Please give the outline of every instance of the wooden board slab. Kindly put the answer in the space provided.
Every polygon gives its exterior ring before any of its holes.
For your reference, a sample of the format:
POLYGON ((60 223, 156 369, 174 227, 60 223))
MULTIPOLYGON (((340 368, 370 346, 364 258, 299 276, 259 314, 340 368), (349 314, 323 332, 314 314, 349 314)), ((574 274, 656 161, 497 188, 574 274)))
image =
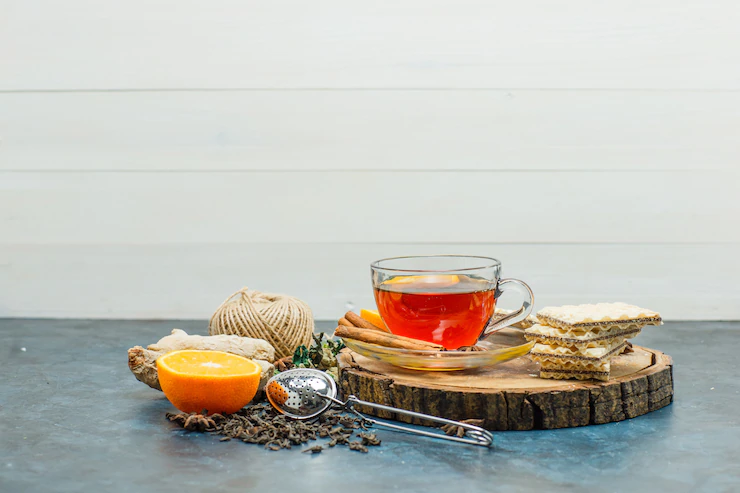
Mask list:
MULTIPOLYGON (((491 430, 521 430, 563 428, 619 421, 638 416, 661 408, 672 402, 673 394, 672 361, 670 357, 656 350, 634 346, 634 352, 618 356, 612 360, 612 378, 607 382, 539 379, 537 365, 526 356, 491 368, 450 372, 429 372, 404 369, 365 357, 346 349, 341 353, 339 358, 340 386, 344 395, 355 394, 359 399, 455 420, 484 419, 484 427, 491 430)), ((388 412, 375 412, 369 409, 361 410, 379 417, 418 424, 427 424, 422 421, 388 412)))

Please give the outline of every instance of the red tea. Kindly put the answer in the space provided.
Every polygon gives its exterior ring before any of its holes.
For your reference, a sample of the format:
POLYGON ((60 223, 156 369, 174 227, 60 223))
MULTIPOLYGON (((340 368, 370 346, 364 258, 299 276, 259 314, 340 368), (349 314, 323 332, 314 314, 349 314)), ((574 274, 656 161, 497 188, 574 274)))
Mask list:
POLYGON ((495 306, 494 285, 486 280, 464 275, 430 275, 428 276, 398 276, 384 282, 375 289, 375 297, 378 309, 385 323, 393 334, 436 343, 448 349, 454 349, 475 344, 494 311, 495 306))

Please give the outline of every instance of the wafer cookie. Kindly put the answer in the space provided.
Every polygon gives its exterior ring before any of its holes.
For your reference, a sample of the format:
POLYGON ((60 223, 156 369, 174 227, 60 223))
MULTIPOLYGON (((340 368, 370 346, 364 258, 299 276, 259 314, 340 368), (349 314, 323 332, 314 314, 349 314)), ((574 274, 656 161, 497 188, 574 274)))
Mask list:
POLYGON ((592 330, 597 327, 627 326, 636 324, 649 325, 662 325, 662 319, 659 313, 632 305, 621 303, 600 303, 596 304, 568 305, 557 307, 547 307, 537 312, 536 316, 540 324, 569 330, 580 329, 587 329, 592 330))
POLYGON ((534 341, 541 344, 568 346, 574 346, 581 349, 601 347, 605 347, 620 343, 627 339, 635 336, 641 332, 641 326, 637 325, 633 325, 626 327, 618 326, 613 326, 606 328, 598 328, 592 331, 578 331, 568 330, 545 326, 537 324, 526 330, 524 336, 527 341, 534 341))
POLYGON ((542 344, 535 344, 530 353, 531 358, 535 361, 544 362, 562 363, 569 362, 599 362, 607 360, 612 356, 621 353, 626 344, 622 341, 621 343, 616 343, 606 347, 588 348, 580 350, 577 347, 542 344))
POLYGON ((540 366, 540 377, 552 379, 576 379, 580 380, 595 379, 605 381, 609 380, 610 372, 610 361, 603 361, 598 363, 557 363, 543 362, 540 366))

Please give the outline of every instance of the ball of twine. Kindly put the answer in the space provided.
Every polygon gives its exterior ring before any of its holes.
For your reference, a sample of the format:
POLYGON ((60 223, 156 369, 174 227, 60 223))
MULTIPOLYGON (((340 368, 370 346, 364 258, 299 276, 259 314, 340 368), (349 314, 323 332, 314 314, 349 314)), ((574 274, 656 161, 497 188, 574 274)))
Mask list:
POLYGON ((309 347, 314 329, 314 322, 310 307, 303 301, 286 295, 265 293, 244 288, 230 296, 220 305, 211 318, 209 324, 209 335, 225 334, 264 339, 275 348, 277 358, 292 356, 296 348, 301 345, 309 347))

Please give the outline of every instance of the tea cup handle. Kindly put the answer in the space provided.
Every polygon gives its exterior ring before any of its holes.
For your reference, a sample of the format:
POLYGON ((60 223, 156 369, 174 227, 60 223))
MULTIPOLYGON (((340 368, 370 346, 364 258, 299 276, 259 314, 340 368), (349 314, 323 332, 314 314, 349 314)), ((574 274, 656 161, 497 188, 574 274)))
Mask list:
POLYGON ((485 329, 482 336, 485 336, 523 320, 531 313, 534 300, 534 296, 530 287, 522 281, 515 279, 502 279, 498 281, 495 292, 495 299, 498 300, 502 293, 508 289, 514 289, 518 291, 523 295, 524 299, 522 303, 522 307, 498 320, 491 322, 485 329))

